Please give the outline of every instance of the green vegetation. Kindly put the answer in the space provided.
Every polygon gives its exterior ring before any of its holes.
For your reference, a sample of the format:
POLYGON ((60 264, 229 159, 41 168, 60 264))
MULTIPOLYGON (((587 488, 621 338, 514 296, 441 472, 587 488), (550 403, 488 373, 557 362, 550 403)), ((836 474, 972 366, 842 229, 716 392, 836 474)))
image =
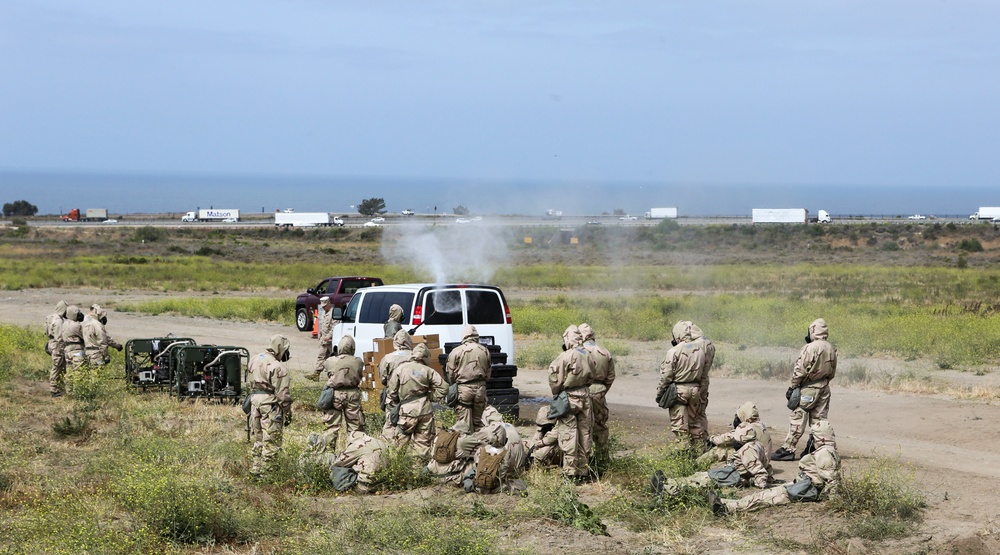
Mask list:
POLYGON ((184 298, 172 297, 166 299, 133 303, 115 303, 116 310, 124 312, 140 312, 153 315, 170 314, 194 317, 248 321, 261 321, 276 322, 292 326, 294 322, 295 301, 291 298, 277 299, 257 297, 220 297, 204 298, 190 297, 184 298))
POLYGON ((876 456, 863 466, 844 471, 842 482, 830 499, 831 509, 847 514, 850 518, 849 536, 872 540, 901 537, 908 534, 920 520, 922 510, 926 505, 925 496, 916 486, 912 470, 908 469, 896 458, 876 456))

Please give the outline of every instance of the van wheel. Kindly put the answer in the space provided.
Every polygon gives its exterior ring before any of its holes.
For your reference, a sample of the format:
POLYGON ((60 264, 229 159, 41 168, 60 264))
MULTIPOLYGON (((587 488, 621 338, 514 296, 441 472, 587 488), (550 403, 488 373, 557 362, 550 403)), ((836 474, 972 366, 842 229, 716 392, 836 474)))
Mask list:
POLYGON ((304 332, 311 331, 313 326, 313 320, 305 307, 303 307, 296 310, 296 325, 298 330, 304 332))

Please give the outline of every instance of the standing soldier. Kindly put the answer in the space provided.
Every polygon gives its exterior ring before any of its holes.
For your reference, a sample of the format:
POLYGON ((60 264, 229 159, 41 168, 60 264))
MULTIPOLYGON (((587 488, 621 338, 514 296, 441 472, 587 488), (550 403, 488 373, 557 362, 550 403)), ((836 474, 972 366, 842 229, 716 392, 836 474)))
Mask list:
POLYGON ((361 394, 358 388, 361 381, 364 365, 363 361, 355 355, 355 342, 351 336, 344 335, 337 346, 338 354, 327 359, 323 366, 328 379, 326 387, 334 389, 333 408, 323 411, 322 419, 327 428, 324 433, 326 444, 334 447, 336 451, 340 451, 339 438, 346 439, 350 433, 359 430, 363 431, 365 427, 365 418, 361 404, 361 394))
POLYGON ((64 394, 64 378, 66 363, 62 333, 62 327, 66 317, 67 305, 64 301, 60 300, 55 307, 55 312, 47 316, 45 324, 46 333, 49 339, 47 343, 47 350, 50 354, 52 359, 52 366, 49 379, 50 385, 50 393, 52 397, 58 397, 64 394))
POLYGON ((432 402, 439 401, 447 394, 447 386, 439 374, 432 368, 427 365, 430 355, 426 345, 421 343, 414 347, 409 361, 399 365, 390 378, 388 384, 388 399, 395 409, 386 415, 388 419, 395 419, 394 424, 399 432, 396 441, 398 446, 410 445, 416 454, 424 459, 428 457, 436 433, 433 413, 432 402))
POLYGON ((64 348, 65 363, 72 365, 73 370, 79 370, 86 361, 85 348, 82 325, 84 318, 83 312, 76 305, 70 305, 66 311, 66 318, 62 325, 62 337, 64 348))
POLYGON ((255 478, 262 478, 266 472, 270 471, 273 460, 281 448, 283 428, 292 422, 292 400, 289 389, 290 379, 285 363, 290 358, 289 340, 281 334, 272 336, 268 348, 250 361, 248 368, 248 378, 251 389, 251 402, 250 425, 255 440, 251 452, 252 463, 250 473, 255 478))
MULTIPOLYGON (((709 426, 706 412, 709 399, 709 387, 710 383, 709 374, 713 363, 716 350, 713 342, 706 337, 699 326, 692 323, 691 329, 692 341, 702 341, 706 358, 703 381, 700 386, 700 401, 699 410, 697 418, 697 429, 700 429, 700 434, 691 438, 695 442, 702 442, 708 438, 708 434, 709 426)), ((765 446, 770 450, 770 444, 768 440, 765 446)))
MULTIPOLYGON (((557 417, 554 429, 558 436, 559 447, 563 454, 563 473, 577 481, 584 481, 590 478, 588 466, 592 442, 593 413, 591 407, 589 388, 593 381, 593 364, 588 352, 582 346, 582 338, 576 325, 570 325, 563 334, 563 343, 564 351, 550 364, 548 381, 554 398, 564 392, 567 397, 569 408, 566 413, 557 417)), ((550 408, 549 418, 554 410, 550 408)))
POLYGON ((607 424, 609 415, 606 399, 606 393, 611 387, 616 377, 614 360, 610 352, 605 348, 597 344, 593 330, 586 322, 578 327, 583 340, 583 348, 587 350, 594 362, 594 378, 590 388, 590 395, 594 421, 592 434, 594 443, 599 449, 607 449, 609 433, 607 424))
POLYGON ((390 306, 388 319, 384 325, 384 338, 393 338, 402 328, 401 324, 403 317, 403 310, 401 306, 397 304, 394 304, 390 306))
POLYGON ((779 461, 795 460, 795 449, 800 438, 812 422, 827 419, 831 394, 829 384, 835 376, 837 363, 837 351, 827 339, 829 334, 827 323, 821 317, 810 324, 805 340, 806 344, 802 349, 794 367, 790 386, 786 393, 786 398, 791 398, 794 390, 799 389, 800 401, 796 407, 789 407, 792 411, 790 416, 789 431, 782 446, 772 454, 771 459, 779 461))
POLYGON ((110 356, 107 348, 112 347, 120 351, 123 347, 107 333, 105 326, 107 319, 106 310, 94 303, 82 324, 82 328, 87 359, 92 366, 100 366, 110 362, 110 356))
MULTIPOLYGON (((412 340, 409 334, 404 330, 399 330, 393 337, 394 352, 385 355, 379 365, 379 377, 383 387, 380 403, 382 410, 387 414, 393 408, 388 398, 388 390, 387 386, 390 378, 400 364, 409 361, 412 350, 412 340)), ((382 435, 387 440, 391 441, 395 440, 397 433, 396 427, 392 423, 390 419, 386 418, 384 423, 382 435)))
POLYGON ((456 415, 456 421, 452 429, 464 433, 474 433, 483 426, 482 417, 486 404, 486 381, 490 378, 492 369, 490 355, 488 349, 479 343, 479 333, 473 325, 467 325, 462 329, 463 341, 451 351, 447 359, 445 376, 450 384, 458 384, 458 403, 454 408, 456 415))
POLYGON ((317 335, 320 345, 314 372, 306 377, 313 380, 317 380, 323 370, 325 361, 333 354, 332 334, 334 325, 334 321, 332 317, 333 308, 329 296, 323 296, 320 300, 318 319, 317 335))
POLYGON ((708 359, 704 342, 694 341, 692 335, 692 321, 679 321, 672 329, 673 345, 661 365, 661 377, 657 390, 657 397, 662 396, 672 383, 676 386, 677 400, 669 409, 672 431, 680 442, 689 446, 693 437, 699 437, 706 433, 699 428, 698 416, 701 400, 701 388, 706 378, 706 363, 708 359))

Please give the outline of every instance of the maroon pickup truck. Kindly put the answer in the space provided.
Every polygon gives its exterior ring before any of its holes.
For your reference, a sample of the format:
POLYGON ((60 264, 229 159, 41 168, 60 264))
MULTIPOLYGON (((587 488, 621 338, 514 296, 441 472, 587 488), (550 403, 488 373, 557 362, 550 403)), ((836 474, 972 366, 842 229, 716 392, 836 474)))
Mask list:
POLYGON ((323 296, 329 296, 334 307, 345 308, 351 299, 358 290, 368 287, 384 285, 380 278, 352 276, 350 277, 331 277, 323 279, 316 287, 307 289, 306 293, 298 295, 296 299, 295 316, 296 324, 298 331, 312 331, 314 322, 314 312, 319 304, 319 299, 323 296))

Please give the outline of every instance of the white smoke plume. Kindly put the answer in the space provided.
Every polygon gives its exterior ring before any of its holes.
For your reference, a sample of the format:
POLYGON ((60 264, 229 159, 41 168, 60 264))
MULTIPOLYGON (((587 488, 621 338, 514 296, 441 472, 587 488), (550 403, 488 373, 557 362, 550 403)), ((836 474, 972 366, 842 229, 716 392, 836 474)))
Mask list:
POLYGON ((381 248, 382 255, 389 263, 410 265, 418 274, 427 274, 435 284, 468 282, 473 283, 492 284, 496 270, 508 262, 510 255, 508 249, 510 231, 504 226, 490 224, 488 220, 459 224, 448 217, 445 221, 431 225, 412 223, 391 226, 386 228, 381 248))

